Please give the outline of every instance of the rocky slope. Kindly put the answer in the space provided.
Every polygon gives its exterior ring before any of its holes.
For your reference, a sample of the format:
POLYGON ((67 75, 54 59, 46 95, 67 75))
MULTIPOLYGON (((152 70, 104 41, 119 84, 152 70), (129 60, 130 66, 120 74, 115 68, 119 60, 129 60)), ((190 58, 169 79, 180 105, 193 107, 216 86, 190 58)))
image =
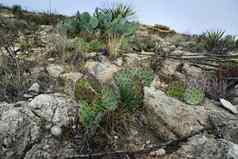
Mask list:
MULTIPOLYGON (((142 26, 136 35, 138 39, 147 38, 160 41, 160 50, 140 51, 136 47, 121 57, 111 60, 101 52, 88 53, 84 59, 84 67, 79 66, 80 58, 75 60, 76 65, 63 63, 60 59, 52 55, 52 36, 54 28, 50 26, 41 26, 34 34, 22 35, 20 39, 26 38, 33 43, 37 39, 38 44, 26 52, 19 52, 18 56, 34 65, 28 68, 31 81, 28 89, 15 100, 11 102, 1 101, 0 106, 0 159, 41 159, 100 158, 124 158, 149 159, 153 158, 166 159, 238 159, 238 137, 237 110, 238 84, 229 89, 231 106, 227 108, 227 104, 222 104, 214 99, 206 97, 199 105, 192 106, 165 93, 168 83, 171 77, 184 81, 188 78, 194 78, 201 79, 204 75, 204 68, 190 60, 184 60, 183 57, 195 56, 204 58, 203 52, 198 52, 194 39, 188 36, 177 33, 164 26, 142 26), (154 79, 151 85, 143 88, 144 106, 132 113, 127 114, 122 118, 112 120, 114 117, 108 119, 116 122, 107 127, 102 126, 91 134, 85 130, 79 121, 80 104, 74 96, 77 81, 86 77, 92 78, 100 84, 107 84, 112 82, 113 76, 118 71, 128 67, 132 68, 143 67, 154 67, 154 79), (168 56, 181 58, 168 58, 168 56)), ((4 54, 0 58, 0 66, 5 65, 4 54)), ((235 51, 230 53, 236 55, 235 51)))

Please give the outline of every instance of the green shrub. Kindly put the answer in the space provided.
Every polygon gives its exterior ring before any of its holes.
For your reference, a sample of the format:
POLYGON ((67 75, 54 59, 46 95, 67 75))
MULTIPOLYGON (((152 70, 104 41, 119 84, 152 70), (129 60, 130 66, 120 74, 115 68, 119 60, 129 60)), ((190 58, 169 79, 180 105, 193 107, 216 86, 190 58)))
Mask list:
POLYGON ((22 7, 19 5, 13 5, 12 8, 12 13, 15 15, 21 15, 23 10, 22 11, 22 7))
POLYGON ((166 92, 168 96, 174 97, 178 99, 183 100, 185 89, 185 85, 184 83, 179 81, 174 81, 176 82, 172 82, 171 85, 170 83, 166 92))
POLYGON ((113 79, 115 83, 119 90, 120 97, 122 104, 127 111, 131 111, 143 104, 143 89, 144 85, 148 85, 152 82, 153 78, 153 74, 149 71, 142 69, 124 69, 114 74, 114 75, 113 79))
POLYGON ((226 35, 224 38, 224 43, 223 41, 224 45, 223 43, 225 49, 229 50, 227 51, 234 50, 236 47, 236 37, 231 35, 226 35))
POLYGON ((85 127, 90 127, 95 120, 98 120, 97 123, 98 124, 105 113, 109 111, 115 111, 117 107, 118 102, 118 98, 110 87, 106 86, 99 90, 96 90, 96 89, 92 87, 91 81, 87 79, 81 79, 76 82, 75 91, 75 95, 76 99, 80 101, 80 120, 85 127))
POLYGON ((203 100, 205 95, 204 94, 203 90, 199 88, 193 87, 189 88, 187 88, 184 93, 184 101, 188 104, 192 105, 196 105, 200 104, 203 100))

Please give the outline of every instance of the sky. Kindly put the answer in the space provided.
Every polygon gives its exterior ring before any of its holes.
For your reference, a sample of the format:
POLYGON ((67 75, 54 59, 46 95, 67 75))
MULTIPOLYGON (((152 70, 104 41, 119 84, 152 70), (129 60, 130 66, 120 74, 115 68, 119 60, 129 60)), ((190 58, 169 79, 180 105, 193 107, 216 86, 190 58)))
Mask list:
MULTIPOLYGON (((214 31, 218 29, 226 31, 229 34, 238 35, 238 0, 118 0, 115 2, 124 2, 130 5, 137 11, 136 20, 142 23, 147 24, 159 24, 166 25, 180 33, 185 33, 190 34, 194 33, 198 34, 207 31, 214 31)), ((50 6, 52 10, 62 14, 71 15, 75 14, 78 9, 81 12, 87 11, 88 12, 93 13, 96 7, 104 6, 105 4, 109 4, 116 1, 114 0, 0 0, 0 3, 7 5, 20 4, 24 8, 30 10, 40 11, 44 11, 49 10, 50 6)))

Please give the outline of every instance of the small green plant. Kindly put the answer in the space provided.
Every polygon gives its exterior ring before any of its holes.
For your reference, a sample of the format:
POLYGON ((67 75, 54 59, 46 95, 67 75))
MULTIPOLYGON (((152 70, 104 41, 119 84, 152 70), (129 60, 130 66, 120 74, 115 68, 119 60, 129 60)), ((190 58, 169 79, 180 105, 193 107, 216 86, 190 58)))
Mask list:
POLYGON ((179 81, 174 81, 176 82, 172 82, 171 85, 170 83, 166 92, 168 96, 174 97, 180 100, 183 100, 184 95, 185 91, 185 85, 184 83, 179 81))
POLYGON ((184 93, 184 101, 188 104, 192 105, 196 105, 200 104, 203 100, 205 95, 204 94, 203 90, 199 88, 195 87, 190 87, 192 88, 187 88, 184 93))
POLYGON ((109 111, 115 111, 117 107, 118 103, 118 98, 110 87, 106 86, 99 90, 94 89, 88 79, 81 79, 77 81, 75 88, 75 96, 77 100, 79 100, 81 108, 80 109, 80 120, 85 127, 90 127, 95 121, 97 125, 98 124, 105 113, 109 111))
POLYGON ((115 83, 119 90, 120 97, 123 107, 128 111, 132 111, 138 107, 139 106, 143 104, 143 89, 144 85, 148 85, 152 82, 153 78, 153 74, 149 71, 144 69, 124 69, 114 74, 114 75, 113 79, 115 83))
POLYGON ((86 102, 85 101, 81 101, 80 106, 80 121, 85 128, 86 126, 86 128, 90 127, 95 119, 96 115, 96 111, 86 102))

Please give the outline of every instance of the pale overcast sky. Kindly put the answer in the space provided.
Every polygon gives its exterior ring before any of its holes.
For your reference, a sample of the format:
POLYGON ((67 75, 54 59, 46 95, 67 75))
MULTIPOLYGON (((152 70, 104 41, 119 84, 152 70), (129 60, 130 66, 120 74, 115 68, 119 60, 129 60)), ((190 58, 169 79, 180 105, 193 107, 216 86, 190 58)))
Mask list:
MULTIPOLYGON (((116 2, 125 2, 132 5, 137 12, 137 20, 143 23, 148 24, 163 24, 169 26, 174 29, 178 32, 189 33, 200 33, 207 30, 212 30, 221 29, 226 30, 227 33, 238 35, 238 0, 121 0, 116 2)), ((55 10, 60 13, 70 15, 74 14, 78 9, 80 12, 87 11, 92 13, 97 6, 102 6, 106 2, 110 3, 114 0, 51 0, 52 5, 52 10, 55 10)), ((49 0, 0 0, 0 3, 7 4, 7 5, 18 4, 22 5, 24 9, 25 8, 32 10, 49 10, 49 0)))

